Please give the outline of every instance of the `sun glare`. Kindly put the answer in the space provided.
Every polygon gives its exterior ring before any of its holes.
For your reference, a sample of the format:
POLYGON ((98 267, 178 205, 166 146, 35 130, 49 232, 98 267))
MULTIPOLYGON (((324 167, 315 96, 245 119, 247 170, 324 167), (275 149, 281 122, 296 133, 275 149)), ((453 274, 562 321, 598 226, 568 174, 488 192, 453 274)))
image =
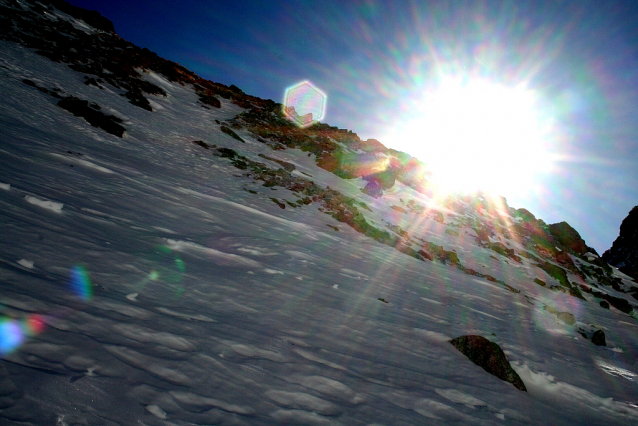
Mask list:
POLYGON ((442 82, 436 89, 428 91, 415 103, 416 107, 408 117, 404 117, 384 140, 391 146, 405 151, 428 165, 438 186, 445 191, 460 191, 465 192, 479 190, 501 196, 514 190, 530 190, 537 174, 547 171, 550 166, 550 157, 546 149, 549 128, 534 92, 522 87, 509 87, 481 80, 462 81, 450 79, 442 82))

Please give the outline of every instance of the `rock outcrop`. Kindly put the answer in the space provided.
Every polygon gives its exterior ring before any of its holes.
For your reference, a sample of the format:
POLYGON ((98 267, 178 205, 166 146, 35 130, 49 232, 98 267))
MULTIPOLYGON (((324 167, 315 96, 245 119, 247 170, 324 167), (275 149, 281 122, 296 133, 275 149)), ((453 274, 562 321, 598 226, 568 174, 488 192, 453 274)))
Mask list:
POLYGON ((100 106, 94 103, 90 103, 86 100, 82 100, 72 96, 60 100, 57 104, 60 107, 70 112, 74 115, 84 118, 88 123, 95 127, 101 128, 107 132, 122 138, 126 129, 119 124, 123 120, 115 116, 103 113, 100 106))
POLYGON ((638 280, 638 206, 635 206, 621 224, 618 238, 614 242, 611 248, 604 253, 602 257, 608 263, 615 266, 624 273, 638 280))
POLYGON ((499 345, 481 336, 475 335, 467 335, 458 337, 450 341, 458 350, 469 358, 472 362, 481 367, 486 371, 502 380, 512 383, 518 390, 527 391, 526 387, 519 375, 513 370, 503 351, 499 345))
POLYGON ((589 250, 585 242, 577 231, 566 222, 557 223, 548 225, 548 229, 550 233, 560 244, 576 254, 580 255, 584 254, 589 250))

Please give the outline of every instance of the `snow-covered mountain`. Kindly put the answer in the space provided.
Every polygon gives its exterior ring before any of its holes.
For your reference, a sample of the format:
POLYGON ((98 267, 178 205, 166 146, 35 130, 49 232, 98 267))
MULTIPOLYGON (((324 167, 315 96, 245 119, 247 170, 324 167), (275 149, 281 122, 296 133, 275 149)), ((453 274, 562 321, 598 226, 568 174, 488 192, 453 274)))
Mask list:
POLYGON ((206 81, 179 65, 117 37, 108 19, 58 1, 0 0, 0 310, 0 425, 421 425, 425 424, 628 425, 638 422, 638 326, 635 282, 602 260, 568 223, 546 224, 527 210, 508 207, 506 200, 480 194, 444 196, 432 186, 418 159, 320 122, 303 130, 285 118, 282 105, 245 94, 239 88, 206 81), (523 386, 497 378, 478 365, 488 342, 471 354, 461 351, 472 339, 461 336, 481 336, 501 347, 523 386))

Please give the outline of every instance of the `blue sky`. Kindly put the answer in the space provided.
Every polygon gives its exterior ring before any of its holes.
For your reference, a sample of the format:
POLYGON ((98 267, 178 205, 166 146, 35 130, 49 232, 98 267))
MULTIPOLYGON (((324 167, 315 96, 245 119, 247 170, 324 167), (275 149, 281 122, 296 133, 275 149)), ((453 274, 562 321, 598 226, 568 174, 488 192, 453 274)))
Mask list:
MULTIPOLYGON (((203 77, 229 85, 234 84, 247 93, 281 102, 286 87, 308 79, 328 95, 326 123, 355 131, 362 139, 373 138, 427 162, 428 140, 406 144, 384 137, 414 109, 414 105, 441 73, 483 78, 508 87, 523 84, 539 96, 555 130, 545 147, 554 157, 554 168, 538 175, 532 188, 509 189, 504 195, 512 207, 524 207, 548 223, 567 221, 579 231, 588 244, 602 253, 616 239, 621 221, 638 202, 638 3, 630 1, 498 1, 481 2, 459 1, 255 1, 118 1, 70 0, 71 4, 97 10, 112 21, 119 36, 183 65, 203 77)), ((515 147, 522 160, 537 147, 515 147)), ((502 179, 517 182, 517 176, 509 172, 502 179)), ((498 157, 484 167, 499 167, 498 157)))

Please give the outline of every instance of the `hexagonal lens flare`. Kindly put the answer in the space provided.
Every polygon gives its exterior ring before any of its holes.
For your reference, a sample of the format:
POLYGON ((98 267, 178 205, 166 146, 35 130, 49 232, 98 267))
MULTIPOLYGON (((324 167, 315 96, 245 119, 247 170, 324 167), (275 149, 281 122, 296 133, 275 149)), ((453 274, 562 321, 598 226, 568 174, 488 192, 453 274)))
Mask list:
POLYGON ((287 118, 292 121, 300 127, 307 127, 324 118, 325 112, 325 108, 327 96, 309 81, 303 81, 286 89, 284 103, 284 113, 287 118))

